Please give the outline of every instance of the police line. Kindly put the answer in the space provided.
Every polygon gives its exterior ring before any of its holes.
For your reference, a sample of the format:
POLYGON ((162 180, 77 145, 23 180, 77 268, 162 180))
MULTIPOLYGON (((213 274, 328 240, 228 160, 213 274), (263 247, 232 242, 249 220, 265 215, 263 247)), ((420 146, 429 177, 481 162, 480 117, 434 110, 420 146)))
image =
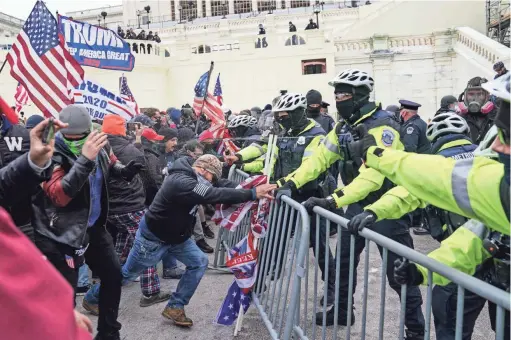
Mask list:
MULTIPOLYGON (((316 220, 316 227, 323 221, 326 229, 326 240, 320 240, 316 236, 315 254, 319 253, 317 248, 320 241, 329 242, 329 232, 331 228, 346 228, 348 220, 336 214, 318 207, 314 208, 315 215, 310 218, 302 205, 288 197, 283 197, 281 202, 274 202, 271 208, 268 235, 259 245, 260 257, 257 281, 253 289, 253 301, 272 339, 289 339, 296 337, 303 339, 337 339, 339 307, 339 281, 348 279, 348 307, 353 303, 353 279, 356 272, 354 248, 355 236, 350 236, 349 278, 339 276, 341 237, 342 232, 338 232, 334 244, 338 247, 335 258, 337 275, 326 271, 323 284, 318 281, 318 258, 311 265, 309 250, 310 233, 316 233, 319 237, 319 227, 310 230, 311 218, 316 220), (327 310, 326 297, 328 277, 333 274, 336 276, 335 280, 334 327, 327 327, 325 322, 327 310), (323 285, 326 303, 322 304, 317 294, 323 285), (317 326, 314 318, 318 310, 322 318, 322 323, 317 326)), ((399 324, 385 327, 386 315, 389 309, 388 304, 390 300, 386 300, 386 268, 394 263, 387 263, 388 252, 392 252, 428 269, 425 311, 425 328, 424 339, 434 338, 431 334, 431 328, 433 273, 438 273, 458 285, 455 333, 457 339, 461 339, 463 331, 463 318, 465 289, 497 305, 496 318, 496 340, 504 339, 505 315, 511 308, 510 294, 483 281, 454 269, 366 228, 358 234, 365 239, 365 256, 362 270, 364 274, 363 282, 362 301, 356 305, 362 305, 360 331, 355 331, 351 324, 351 314, 348 313, 345 339, 349 339, 352 335, 358 339, 365 339, 367 334, 373 338, 376 326, 379 340, 386 334, 391 333, 393 338, 404 339, 405 330, 406 298, 401 299, 399 320, 399 324), (370 240, 382 248, 382 264, 380 274, 380 289, 379 318, 368 318, 368 307, 369 291, 369 274, 370 240)), ((222 245, 229 247, 236 242, 229 231, 221 232, 215 253, 215 266, 220 269, 223 265, 221 255, 222 245)), ((250 175, 232 167, 228 178, 239 183, 250 175)), ((406 296, 407 286, 402 284, 400 296, 406 296)), ((328 268, 328 256, 325 256, 325 268, 328 268)), ((393 296, 388 299, 395 299, 397 309, 398 297, 393 296)), ((374 311, 376 306, 370 304, 370 309, 374 311)))

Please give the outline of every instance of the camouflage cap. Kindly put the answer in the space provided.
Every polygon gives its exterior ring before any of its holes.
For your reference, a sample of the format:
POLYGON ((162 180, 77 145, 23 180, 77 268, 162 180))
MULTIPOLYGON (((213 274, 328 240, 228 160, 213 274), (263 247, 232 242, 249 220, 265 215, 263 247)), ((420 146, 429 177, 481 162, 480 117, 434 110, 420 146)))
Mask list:
POLYGON ((218 159, 217 157, 209 154, 208 154, 200 156, 194 163, 193 166, 196 167, 200 167, 216 176, 218 179, 221 178, 222 174, 222 164, 218 159))

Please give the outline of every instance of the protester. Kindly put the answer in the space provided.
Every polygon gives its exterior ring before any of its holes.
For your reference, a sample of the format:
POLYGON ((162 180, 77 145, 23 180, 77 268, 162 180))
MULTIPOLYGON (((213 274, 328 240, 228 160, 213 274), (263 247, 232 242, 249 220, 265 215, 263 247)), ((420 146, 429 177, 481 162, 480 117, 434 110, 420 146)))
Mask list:
MULTIPOLYGON (((171 254, 187 266, 185 273, 162 313, 164 317, 169 319, 179 326, 192 327, 193 321, 185 315, 184 306, 188 304, 196 289, 207 267, 208 259, 190 238, 196 218, 195 214, 198 204, 238 203, 261 198, 271 198, 268 193, 277 187, 269 184, 262 185, 252 190, 234 189, 222 186, 234 186, 232 184, 220 179, 222 166, 220 162, 216 157, 209 155, 203 155, 192 164, 185 158, 177 160, 163 186, 157 195, 140 224, 134 245, 122 270, 124 282, 128 282, 139 275, 146 267, 154 265, 159 262, 165 254, 171 254)), ((95 301, 100 295, 99 286, 95 285, 85 297, 85 301, 95 301)))
POLYGON ((318 29, 318 28, 317 24, 312 20, 314 19, 309 19, 309 22, 305 29, 305 30, 318 29))
POLYGON ((39 247, 52 263, 75 288, 78 273, 74 268, 85 260, 92 270, 99 275, 104 292, 99 300, 99 305, 91 305, 84 301, 83 306, 88 311, 99 314, 98 329, 98 339, 119 339, 120 324, 117 320, 121 289, 120 265, 115 250, 112 238, 104 227, 108 214, 108 179, 112 176, 119 176, 130 182, 143 165, 132 161, 125 166, 120 163, 107 144, 107 135, 92 130, 92 122, 89 114, 85 107, 78 105, 70 105, 62 110, 59 115, 61 121, 69 125, 56 136, 55 151, 53 158, 53 173, 51 179, 43 184, 43 188, 51 203, 49 209, 52 223, 47 224, 41 223, 38 232, 42 237, 38 242, 39 247), (68 262, 69 257, 75 264, 72 269, 68 262))
POLYGON ((34 114, 27 119, 25 126, 26 129, 29 130, 33 128, 38 124, 43 121, 44 121, 45 118, 43 116, 34 114))

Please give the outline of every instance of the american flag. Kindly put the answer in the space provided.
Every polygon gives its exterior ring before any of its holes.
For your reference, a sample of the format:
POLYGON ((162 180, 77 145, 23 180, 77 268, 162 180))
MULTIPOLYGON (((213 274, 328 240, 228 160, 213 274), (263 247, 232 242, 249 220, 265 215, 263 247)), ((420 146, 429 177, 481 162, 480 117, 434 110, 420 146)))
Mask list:
POLYGON ((73 257, 66 255, 65 256, 66 262, 70 268, 74 269, 75 267, 74 261, 73 257))
POLYGON ((67 106, 73 103, 72 89, 82 83, 84 71, 66 49, 63 37, 58 35, 57 21, 50 12, 42 1, 37 1, 33 9, 6 58, 11 67, 11 74, 27 91, 32 101, 46 117, 57 117, 59 112, 67 106))
POLYGON ((215 96, 218 103, 221 107, 223 104, 223 97, 221 85, 220 80, 220 74, 218 74, 215 86, 213 95, 215 96))
POLYGON ((125 100, 130 107, 132 107, 136 115, 140 115, 140 111, 137 103, 127 83, 127 79, 123 74, 119 79, 119 85, 120 97, 125 100))
POLYGON ((29 97, 28 93, 24 86, 19 83, 18 84, 16 90, 15 97, 14 95, 15 101, 16 114, 20 112, 23 106, 27 104, 29 97))
POLYGON ((209 76, 209 71, 201 76, 198 81, 195 87, 195 96, 193 106, 194 110, 198 117, 201 112, 212 121, 212 126, 216 126, 215 131, 219 129, 220 127, 225 125, 225 120, 222 108, 212 95, 208 92, 205 100, 205 96, 207 91, 207 84, 209 76))
POLYGON ((229 250, 228 255, 228 260, 226 264, 234 274, 235 278, 229 289, 222 305, 217 315, 216 321, 220 324, 225 325, 232 325, 237 318, 241 305, 245 314, 251 304, 251 296, 250 292, 255 282, 257 275, 257 262, 258 252, 254 245, 254 237, 250 231, 249 235, 242 239, 236 246, 229 250))

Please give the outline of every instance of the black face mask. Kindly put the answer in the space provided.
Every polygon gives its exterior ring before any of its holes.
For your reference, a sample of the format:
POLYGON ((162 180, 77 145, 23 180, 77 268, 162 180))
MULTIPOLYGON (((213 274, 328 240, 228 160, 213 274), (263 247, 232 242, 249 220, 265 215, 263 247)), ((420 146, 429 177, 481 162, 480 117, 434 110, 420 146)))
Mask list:
POLYGON ((288 116, 286 116, 286 117, 278 119, 278 123, 287 131, 289 131, 292 127, 293 123, 291 118, 288 116))
POLYGON ((510 178, 511 166, 510 155, 501 153, 498 153, 499 158, 500 162, 504 164, 504 178, 507 184, 509 185, 510 183, 510 178))
POLYGON ((309 117, 315 117, 319 116, 321 109, 321 107, 308 107, 308 108, 307 112, 309 117))
POLYGON ((162 118, 158 119, 155 121, 154 130, 157 131, 161 128, 162 122, 161 123, 161 119, 162 118))
POLYGON ((336 103, 336 107, 338 112, 345 121, 349 121, 349 120, 352 116, 354 113, 355 107, 354 100, 352 99, 347 99, 349 100, 341 101, 337 101, 336 103))

